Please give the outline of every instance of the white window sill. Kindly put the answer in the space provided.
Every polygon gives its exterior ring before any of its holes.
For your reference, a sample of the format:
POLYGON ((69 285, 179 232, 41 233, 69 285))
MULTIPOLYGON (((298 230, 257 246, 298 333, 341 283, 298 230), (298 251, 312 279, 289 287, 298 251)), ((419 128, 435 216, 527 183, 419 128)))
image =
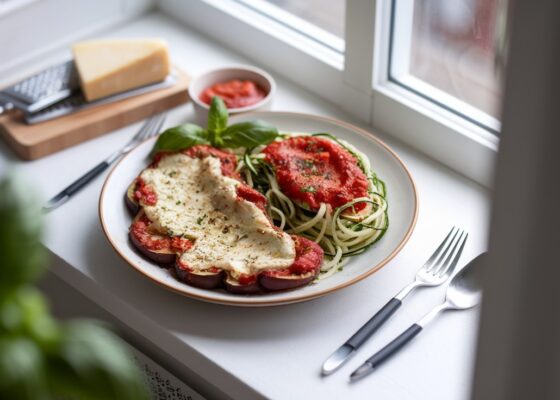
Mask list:
MULTIPOLYGON (((65 205, 48 216, 47 247, 60 259, 52 267, 53 273, 106 310, 130 330, 141 336, 154 347, 152 351, 171 358, 191 372, 216 386, 233 398, 271 397, 276 398, 441 398, 468 399, 477 326, 477 312, 455 313, 444 318, 405 352, 369 379, 357 385, 348 385, 348 368, 327 379, 321 379, 318 372, 321 361, 404 284, 410 280, 418 266, 425 260, 440 237, 452 225, 462 226, 471 233, 462 261, 467 260, 485 249, 489 216, 489 193, 486 189, 388 136, 374 132, 398 153, 410 169, 419 190, 420 213, 416 229, 403 251, 383 269, 364 281, 342 291, 311 302, 283 307, 250 310, 206 304, 180 297, 148 282, 121 261, 103 238, 97 216, 97 202, 103 179, 99 179, 65 205), (432 374, 422 374, 421 370, 431 370, 432 374)), ((153 13, 106 33, 106 36, 159 36, 169 40, 173 62, 194 75, 219 65, 235 63, 257 63, 225 48, 161 14, 153 13)), ((135 125, 34 162, 16 162, 47 199, 105 156, 109 150, 125 143, 137 126, 135 125)), ((372 129, 355 121, 335 105, 319 98, 276 74, 278 93, 272 109, 330 116, 372 129)), ((358 359, 367 356, 442 299, 443 290, 433 289, 417 294, 378 336, 367 344, 358 359)), ((167 125, 179 124, 193 117, 192 105, 176 108, 168 118, 167 125)), ((10 160, 14 157, 2 142, 0 146, 0 160, 10 160)), ((65 54, 65 48, 50 54, 49 61, 65 54)))

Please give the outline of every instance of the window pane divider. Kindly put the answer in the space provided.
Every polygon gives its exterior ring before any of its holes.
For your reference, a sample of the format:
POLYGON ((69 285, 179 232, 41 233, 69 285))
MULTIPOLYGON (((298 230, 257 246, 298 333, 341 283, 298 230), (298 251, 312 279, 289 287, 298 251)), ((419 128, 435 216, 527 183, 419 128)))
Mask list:
POLYGON ((374 44, 374 33, 375 3, 370 0, 347 0, 346 5, 345 30, 346 43, 345 62, 343 78, 346 83, 355 88, 366 93, 371 91, 373 75, 372 77, 374 44))
POLYGON ((485 128, 472 122, 420 95, 391 80, 389 72, 390 58, 392 0, 374 0, 376 7, 375 34, 375 45, 373 69, 373 97, 371 109, 371 125, 375 128, 387 133, 479 183, 488 187, 492 187, 493 171, 499 139, 485 128))
POLYGON ((340 99, 344 61, 343 55, 276 22, 270 18, 247 7, 236 0, 193 0, 189 1, 159 0, 158 6, 162 12, 184 23, 190 28, 195 30, 235 51, 246 56, 260 66, 272 73, 287 77, 300 86, 322 97, 338 103, 340 99))

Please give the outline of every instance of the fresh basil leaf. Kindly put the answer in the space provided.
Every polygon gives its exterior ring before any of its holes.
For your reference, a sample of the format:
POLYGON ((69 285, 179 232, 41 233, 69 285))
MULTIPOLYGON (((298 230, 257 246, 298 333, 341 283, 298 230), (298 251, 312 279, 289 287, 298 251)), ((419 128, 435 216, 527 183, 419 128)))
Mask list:
POLYGON ((198 125, 187 123, 165 130, 159 137, 152 151, 152 154, 162 151, 176 151, 188 148, 200 144, 208 144, 207 135, 206 131, 198 125))
POLYGON ((270 124, 260 120, 252 120, 231 125, 226 130, 222 132, 222 145, 225 147, 234 148, 243 147, 250 148, 269 143, 279 136, 278 130, 270 124))
POLYGON ((222 99, 215 95, 212 99, 208 116, 208 121, 207 128, 209 132, 210 136, 210 140, 214 146, 219 144, 220 133, 227 127, 228 119, 228 111, 222 99))

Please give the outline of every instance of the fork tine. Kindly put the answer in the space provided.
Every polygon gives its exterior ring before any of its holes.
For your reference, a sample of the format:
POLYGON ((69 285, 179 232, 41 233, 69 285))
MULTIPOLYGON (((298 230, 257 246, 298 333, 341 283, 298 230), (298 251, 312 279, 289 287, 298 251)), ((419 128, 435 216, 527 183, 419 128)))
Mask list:
POLYGON ((437 259, 431 266, 426 269, 427 272, 432 272, 440 266, 442 262, 445 258, 453 244, 454 243, 457 236, 461 231, 458 227, 457 229, 453 234, 451 238, 445 245, 445 246, 442 251, 439 255, 437 259))
MULTIPOLYGON (((448 259, 447 261, 446 259, 446 264, 449 263, 449 265, 446 265, 444 271, 439 275, 445 275, 449 270, 452 274, 455 269, 462 254, 462 252, 467 241, 468 237, 468 233, 465 232, 465 235, 462 242, 460 247, 459 248, 452 261, 451 260, 451 255, 454 252, 455 248, 453 250, 448 259), (451 261, 450 263, 448 262, 451 261)), ((456 247, 459 242, 460 241, 458 241, 455 247, 456 247)))
POLYGON ((132 137, 131 142, 135 142, 141 140, 145 132, 149 131, 150 127, 153 125, 154 121, 154 117, 151 117, 145 122, 137 133, 132 137))
POLYGON ((461 234, 455 243, 453 247, 445 261, 441 263, 441 265, 432 273, 435 275, 444 276, 450 268, 452 261, 456 258, 458 259, 460 256, 465 243, 468 237, 468 233, 461 231, 461 234), (459 246, 459 250, 456 254, 455 251, 459 246))
POLYGON ((162 118, 159 114, 150 118, 151 122, 151 124, 143 131, 141 135, 139 135, 138 140, 139 142, 144 140, 151 136, 153 131, 157 130, 157 127, 160 122, 162 118))
POLYGON ((160 119, 152 131, 147 136, 147 137, 151 137, 159 133, 165 121, 166 117, 166 113, 164 112, 160 114, 159 115, 160 119))
POLYGON ((456 238, 459 233, 463 234, 461 229, 457 229, 453 236, 442 253, 437 260, 429 270, 429 272, 435 274, 435 271, 439 270, 445 258, 448 254, 450 249, 452 248, 456 238))
POLYGON ((165 114, 163 113, 151 118, 155 121, 153 123, 143 134, 139 141, 141 141, 151 137, 158 133, 165 120, 165 114))
MULTIPOLYGON (((425 263, 424 266, 427 266, 432 263, 437 257, 446 243, 449 238, 455 229, 455 226, 453 226, 447 235, 438 247, 430 257, 425 263)), ((431 266, 427 269, 429 269, 433 266, 431 266)))

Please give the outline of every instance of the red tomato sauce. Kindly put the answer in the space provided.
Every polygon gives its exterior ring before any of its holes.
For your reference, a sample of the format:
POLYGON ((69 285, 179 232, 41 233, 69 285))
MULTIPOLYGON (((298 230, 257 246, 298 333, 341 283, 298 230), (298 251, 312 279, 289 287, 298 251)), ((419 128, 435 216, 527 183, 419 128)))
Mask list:
POLYGON ((170 245, 171 249, 178 253, 182 253, 187 251, 192 247, 193 243, 193 242, 188 239, 180 237, 173 237, 172 236, 170 245))
POLYGON ((323 261, 324 253, 321 247, 316 243, 306 238, 295 235, 291 236, 295 243, 296 256, 293 264, 289 267, 284 269, 265 271, 264 274, 271 276, 278 276, 301 275, 313 272, 317 272, 323 261))
MULTIPOLYGON (((345 149, 333 141, 320 137, 304 136, 290 138, 279 142, 273 142, 262 151, 266 154, 266 159, 274 167, 277 180, 282 191, 291 199, 306 204, 308 208, 314 211, 318 210, 321 203, 326 203, 334 209, 343 205, 357 198, 367 196, 368 184, 367 177, 359 167, 356 159, 345 149)), ((366 203, 359 203, 354 206, 355 211, 359 211, 366 207, 366 203)))
POLYGON ((228 109, 246 107, 257 103, 266 97, 266 92, 254 82, 249 80, 230 80, 230 81, 219 83, 205 89, 200 95, 200 100, 209 105, 211 104, 212 97, 216 96, 221 97, 228 109))
MULTIPOLYGON (((221 163, 221 171, 224 176, 228 176, 238 180, 240 180, 240 176, 238 172, 236 172, 237 163, 237 159, 235 155, 228 151, 218 149, 208 145, 197 145, 181 151, 181 153, 194 158, 203 158, 210 155, 219 159, 221 163)), ((154 169, 164 157, 174 154, 174 152, 167 152, 163 151, 154 155, 152 162, 149 166, 154 169)))
POLYGON ((144 215, 134 222, 131 227, 131 232, 138 241, 149 250, 165 250, 169 249, 179 253, 185 252, 191 248, 193 244, 189 239, 178 237, 171 237, 163 236, 153 232, 151 232, 149 226, 153 223, 144 215))
POLYGON ((240 274, 237 279, 240 285, 248 285, 254 283, 257 279, 257 275, 244 274, 240 274))
POLYGON ((155 235, 149 231, 149 226, 152 222, 144 215, 133 223, 130 229, 132 234, 143 246, 150 250, 160 250, 169 249, 171 246, 171 239, 165 236, 155 235))
MULTIPOLYGON (((180 257, 177 257, 176 262, 177 267, 185 271, 191 272, 195 272, 200 271, 195 269, 189 265, 183 262, 180 257)), ((211 267, 202 271, 216 274, 221 272, 223 270, 217 267, 211 267)))
POLYGON ((324 253, 321 247, 315 242, 301 236, 291 235, 295 243, 296 253, 296 257, 293 264, 289 267, 291 274, 304 274, 310 272, 315 272, 322 265, 324 253))
POLYGON ((244 184, 239 184, 236 189, 238 199, 243 199, 253 203, 266 214, 267 200, 265 196, 256 190, 244 184))
POLYGON ((237 160, 236 156, 232 153, 228 151, 218 149, 214 147, 207 145, 197 145, 182 151, 182 153, 190 157, 197 158, 203 158, 207 156, 213 156, 219 159, 221 163, 221 171, 224 176, 228 176, 236 179, 240 179, 239 173, 235 171, 237 166, 237 160))
POLYGON ((157 202, 157 195, 150 186, 146 185, 144 181, 140 178, 137 178, 136 183, 136 187, 134 193, 134 197, 137 202, 141 202, 145 205, 149 205, 154 206, 157 202))

